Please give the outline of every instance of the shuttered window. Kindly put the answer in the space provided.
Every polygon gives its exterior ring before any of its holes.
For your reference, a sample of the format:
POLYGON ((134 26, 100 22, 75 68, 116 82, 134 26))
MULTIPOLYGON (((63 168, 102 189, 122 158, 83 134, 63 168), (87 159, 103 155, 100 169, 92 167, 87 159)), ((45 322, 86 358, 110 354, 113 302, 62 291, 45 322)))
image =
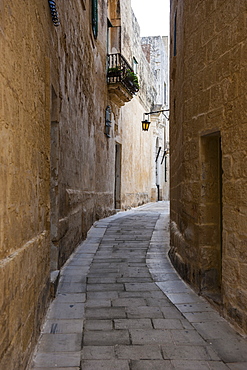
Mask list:
POLYGON ((96 40, 98 33, 98 0, 91 0, 92 4, 92 28, 94 37, 96 40))

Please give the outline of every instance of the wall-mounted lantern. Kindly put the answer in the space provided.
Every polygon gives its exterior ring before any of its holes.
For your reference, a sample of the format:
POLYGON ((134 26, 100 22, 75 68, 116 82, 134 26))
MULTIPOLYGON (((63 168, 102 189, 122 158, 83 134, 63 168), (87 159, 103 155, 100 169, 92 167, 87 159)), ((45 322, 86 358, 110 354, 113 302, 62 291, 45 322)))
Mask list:
POLYGON ((150 123, 149 119, 149 115, 148 113, 144 113, 143 115, 142 128, 143 131, 148 131, 151 121, 150 123))
MULTIPOLYGON (((145 113, 143 114, 142 129, 144 131, 148 131, 149 127, 151 122, 149 120, 149 116, 150 114, 154 114, 164 112, 168 112, 169 110, 168 108, 167 110, 163 110, 155 111, 147 113, 145 113), (147 119, 146 117, 147 115, 147 119)), ((169 118, 163 113, 165 116, 168 121, 169 119, 169 118)))
POLYGON ((107 106, 106 110, 105 111, 105 135, 109 138, 111 137, 110 133, 111 125, 111 110, 110 106, 107 106))

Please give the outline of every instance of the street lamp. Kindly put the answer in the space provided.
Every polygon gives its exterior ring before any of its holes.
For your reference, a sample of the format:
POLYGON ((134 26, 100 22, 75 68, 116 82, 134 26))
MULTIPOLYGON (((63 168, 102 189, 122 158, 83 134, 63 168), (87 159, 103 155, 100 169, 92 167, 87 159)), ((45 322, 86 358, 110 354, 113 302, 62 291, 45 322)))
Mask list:
POLYGON ((143 117, 142 126, 142 130, 144 131, 148 131, 149 127, 151 122, 148 120, 149 116, 149 113, 144 113, 143 117), (146 115, 147 117, 147 118, 145 117, 146 115))
MULTIPOLYGON (((149 127, 151 122, 149 120, 149 116, 150 114, 154 114, 163 112, 167 112, 170 110, 168 109, 164 110, 154 111, 153 112, 145 113, 143 114, 142 129, 144 131, 148 131, 149 127), (147 115, 147 119, 146 117, 147 115)), ((164 114, 167 120, 169 118, 164 114)))

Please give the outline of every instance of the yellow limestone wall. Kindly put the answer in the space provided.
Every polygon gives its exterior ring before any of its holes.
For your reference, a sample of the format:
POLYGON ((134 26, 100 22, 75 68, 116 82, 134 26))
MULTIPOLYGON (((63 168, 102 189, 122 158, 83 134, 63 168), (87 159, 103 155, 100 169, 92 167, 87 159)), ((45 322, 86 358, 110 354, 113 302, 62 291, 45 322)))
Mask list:
POLYGON ((247 79, 247 39, 246 30, 247 4, 245 0, 185 1, 173 0, 171 4, 171 85, 170 110, 171 184, 171 258, 183 277, 218 306, 219 310, 243 332, 247 333, 247 271, 246 254, 247 232, 246 159, 247 121, 246 83, 247 79))
MULTIPOLYGON (((0 8, 0 193, 0 350, 0 369, 24 370, 36 342, 49 299, 50 270, 59 270, 74 249, 86 235, 88 230, 96 219, 112 214, 114 210, 115 162, 115 143, 119 142, 125 146, 122 157, 125 161, 123 172, 124 185, 122 196, 123 209, 145 202, 150 198, 151 176, 146 162, 150 159, 152 136, 145 136, 141 130, 142 112, 149 110, 154 92, 145 100, 145 88, 133 102, 125 106, 122 114, 109 98, 106 74, 107 39, 107 22, 108 10, 106 1, 98 2, 98 38, 94 38, 91 26, 91 6, 89 1, 79 0, 68 2, 56 1, 61 25, 56 29, 52 23, 48 1, 29 0, 25 1, 1 0, 0 8), (109 104, 114 112, 110 139, 105 136, 105 110, 109 104), (130 169, 125 162, 130 159, 132 163, 130 169), (120 137, 125 129, 127 135, 120 137), (127 121, 130 127, 124 126, 127 121)), ((132 53, 128 46, 132 36, 128 34, 132 20, 129 2, 122 2, 122 51, 131 63, 132 53)), ((143 69, 140 73, 144 79, 143 69)), ((117 12, 119 7, 115 1, 117 12)))
POLYGON ((114 213, 114 138, 107 139, 105 135, 105 109, 109 103, 106 78, 106 62, 107 6, 105 1, 98 5, 98 38, 94 39, 91 26, 91 7, 88 1, 56 2, 61 25, 56 29, 52 22, 48 2, 31 1, 21 2, 3 0, 0 6, 0 34, 1 42, 0 65, 0 122, 1 153, 0 158, 0 323, 1 330, 0 343, 0 368, 11 370, 25 369, 29 357, 34 347, 49 300, 50 269, 60 269, 73 250, 85 236, 95 219, 114 213))
POLYGON ((49 113, 50 103, 50 92, 48 51, 49 43, 49 30, 47 26, 48 4, 38 1, 8 1, 2 0, 0 6, 0 159, 0 313, 0 369, 14 370, 25 368, 33 344, 37 336, 39 323, 47 305, 49 286, 49 250, 50 246, 49 227, 49 181, 50 175, 49 162, 50 144, 49 140, 50 134, 49 113))

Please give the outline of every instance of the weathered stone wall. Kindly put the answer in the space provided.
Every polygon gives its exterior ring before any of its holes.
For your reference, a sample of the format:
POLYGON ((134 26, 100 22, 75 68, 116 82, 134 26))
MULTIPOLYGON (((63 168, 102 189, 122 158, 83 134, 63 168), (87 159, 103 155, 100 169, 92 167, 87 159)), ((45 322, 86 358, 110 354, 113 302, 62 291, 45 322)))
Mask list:
POLYGON ((150 67, 141 51, 138 36, 133 34, 130 1, 121 2, 121 13, 119 3, 114 0, 108 2, 112 7, 109 12, 106 1, 98 2, 98 38, 94 37, 91 25, 91 1, 75 0, 68 2, 56 2, 61 25, 55 28, 52 22, 48 2, 29 1, 17 2, 3 0, 0 5, 0 36, 1 40, 0 71, 1 88, 0 111, 1 128, 0 187, 2 196, 0 203, 0 305, 1 314, 0 368, 11 370, 24 370, 36 340, 49 300, 49 284, 50 270, 59 270, 76 246, 86 235, 94 220, 112 214, 114 210, 116 143, 122 144, 122 188, 123 208, 139 205, 150 200, 151 179, 150 168, 152 136, 145 136, 141 130, 142 112, 149 110, 155 96, 155 89, 150 87, 150 67), (120 41, 120 47, 131 65, 133 54, 140 55, 140 80, 142 87, 140 94, 121 110, 111 100, 108 90, 106 74, 107 40, 107 19, 112 9, 116 34, 113 42, 120 41), (112 126, 110 139, 105 134, 105 117, 107 105, 112 107, 112 126))
POLYGON ((52 270, 59 269, 73 250, 85 236, 95 219, 106 216, 114 212, 113 194, 114 190, 114 139, 107 139, 105 133, 105 109, 109 103, 106 78, 106 63, 107 5, 106 1, 100 2, 98 12, 99 38, 94 39, 91 26, 91 6, 89 2, 78 0, 71 2, 56 2, 61 24, 57 29, 52 23, 48 2, 1 2, 0 8, 1 40, 0 71, 1 87, 0 111, 1 129, 0 187, 1 191, 0 214, 1 225, 0 234, 0 307, 1 311, 0 368, 11 370, 24 369, 35 343, 49 300, 50 265, 52 270))
MULTIPOLYGON (((122 153, 122 164, 121 168, 122 172, 121 187, 121 208, 126 209, 151 201, 157 201, 155 178, 156 137, 160 135, 160 142, 164 143, 164 125, 160 125, 161 121, 160 116, 152 120, 152 126, 149 132, 142 132, 141 123, 143 119, 143 113, 151 111, 154 106, 164 99, 160 84, 162 80, 162 75, 157 76, 157 72, 154 67, 155 63, 150 63, 142 49, 142 44, 138 22, 134 14, 131 15, 130 1, 121 2, 121 51, 131 66, 133 63, 133 56, 137 64, 137 73, 140 85, 140 89, 136 96, 122 107, 117 121, 115 136, 116 142, 121 143, 122 153), (153 188, 155 188, 155 196, 153 196, 153 188)), ((152 51, 153 58, 162 65, 162 71, 166 69, 163 60, 163 56, 159 59, 159 52, 156 56, 152 51)), ((158 44, 157 48, 160 47, 162 54, 164 45, 162 39, 158 37, 158 44)), ((161 180, 165 177, 163 171, 161 176, 161 180)), ((160 192, 162 195, 162 185, 160 192)))
POLYGON ((216 303, 226 317, 232 321, 242 332, 247 333, 247 314, 245 309, 247 300, 246 265, 245 259, 247 235, 246 230, 247 218, 246 189, 246 141, 247 137, 246 94, 246 60, 247 40, 246 31, 247 3, 243 0, 234 2, 230 0, 202 1, 180 1, 172 0, 171 5, 171 57, 170 136, 171 158, 171 258, 181 274, 203 294, 216 303))
POLYGON ((49 34, 50 14, 47 2, 33 1, 8 1, 2 0, 0 6, 0 43, 1 47, 0 60, 0 181, 1 198, 0 203, 0 333, 0 368, 9 370, 24 369, 37 336, 41 319, 47 306, 49 295, 49 258, 50 246, 49 223, 49 186, 50 170, 49 165, 50 147, 49 143, 50 131, 49 117, 50 113, 49 48, 49 34))
POLYGON ((99 2, 98 7, 98 38, 94 38, 91 25, 91 9, 90 2, 85 2, 85 10, 82 6, 81 0, 71 2, 61 2, 58 7, 61 23, 57 33, 55 41, 58 45, 58 54, 57 73, 59 77, 59 85, 56 94, 59 98, 59 111, 57 120, 59 148, 59 157, 57 161, 58 193, 54 193, 54 198, 57 198, 57 216, 54 215, 55 230, 58 230, 53 236, 53 243, 57 251, 57 269, 63 264, 77 244, 85 237, 88 230, 95 220, 106 216, 112 213, 114 208, 113 200, 114 184, 114 139, 108 139, 105 134, 105 110, 109 103, 106 79, 107 33, 107 1, 99 2))
MULTIPOLYGON (((169 112, 164 112, 149 116, 152 122, 151 128, 153 133, 153 151, 151 169, 152 167, 152 201, 156 201, 159 197, 160 200, 169 200, 169 127, 168 120, 165 118, 169 116, 169 112), (159 187, 159 195, 158 192, 157 184, 159 187)), ((150 64, 154 77, 155 91, 158 93, 152 106, 152 111, 167 110, 169 107, 169 73, 168 36, 153 36, 151 37, 143 37, 141 40, 142 48, 146 57, 150 64)))
POLYGON ((156 96, 156 92, 154 88, 154 82, 150 67, 142 51, 141 46, 140 30, 138 22, 132 12, 130 5, 130 1, 126 2, 122 2, 122 12, 124 20, 122 28, 122 50, 128 59, 131 65, 133 65, 133 56, 137 63, 137 73, 140 85, 140 89, 136 96, 121 109, 121 113, 120 126, 121 130, 122 156, 122 208, 127 209, 131 207, 138 206, 151 200, 151 158, 152 148, 150 135, 146 135, 142 132, 141 123, 144 111, 148 110, 152 104, 156 96))

